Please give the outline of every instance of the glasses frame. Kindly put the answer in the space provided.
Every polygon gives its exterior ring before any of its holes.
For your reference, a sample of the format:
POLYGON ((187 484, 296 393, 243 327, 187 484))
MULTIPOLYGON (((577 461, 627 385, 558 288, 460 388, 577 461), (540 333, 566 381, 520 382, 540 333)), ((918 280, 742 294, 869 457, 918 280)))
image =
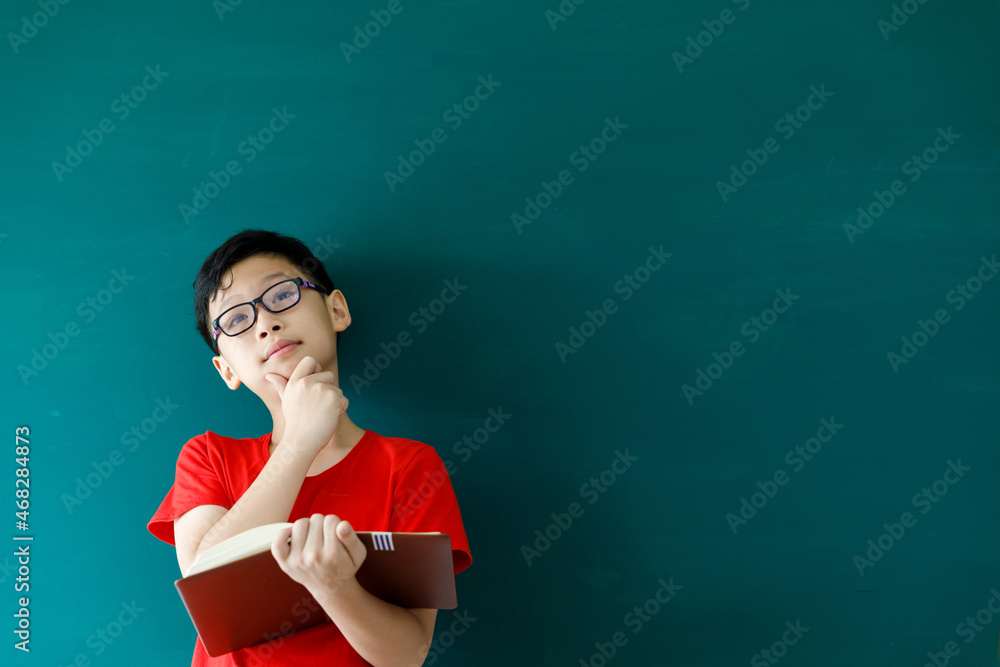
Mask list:
POLYGON ((218 349, 219 333, 231 337, 238 336, 253 328, 256 323, 258 311, 255 305, 259 304, 272 313, 284 312, 298 304, 301 300, 301 287, 308 287, 324 294, 328 294, 327 290, 323 287, 304 280, 300 277, 280 281, 270 286, 263 291, 260 296, 249 302, 245 302, 233 305, 222 313, 212 322, 213 334, 213 343, 217 353, 218 349), (288 306, 279 310, 273 310, 263 301, 264 295, 277 286, 289 282, 296 284, 298 296, 295 302, 288 306), (230 334, 223 331, 219 325, 220 320, 228 313, 233 310, 248 305, 252 308, 253 318, 247 328, 235 334, 230 334))

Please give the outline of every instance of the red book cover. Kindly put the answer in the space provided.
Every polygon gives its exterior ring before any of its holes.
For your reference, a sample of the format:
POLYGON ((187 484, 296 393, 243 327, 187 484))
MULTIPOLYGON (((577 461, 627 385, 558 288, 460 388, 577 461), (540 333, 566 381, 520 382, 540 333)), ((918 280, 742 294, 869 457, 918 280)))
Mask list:
MULTIPOLYGON (((175 584, 208 654, 214 657, 329 621, 323 610, 306 588, 284 573, 269 550, 176 580, 175 584)), ((451 609, 458 607, 450 536, 442 533, 415 533, 356 531, 368 553, 355 576, 362 587, 376 597, 405 608, 451 609)))

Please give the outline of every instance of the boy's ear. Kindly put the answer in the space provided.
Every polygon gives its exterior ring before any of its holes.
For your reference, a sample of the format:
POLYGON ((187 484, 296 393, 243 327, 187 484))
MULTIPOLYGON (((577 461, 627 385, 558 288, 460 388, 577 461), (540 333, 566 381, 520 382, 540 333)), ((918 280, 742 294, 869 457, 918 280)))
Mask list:
POLYGON ((325 297, 326 304, 329 312, 336 315, 335 331, 341 331, 345 329, 351 324, 351 316, 347 305, 345 296, 339 289, 335 289, 333 292, 325 297))
POLYGON ((220 354, 213 358, 213 364, 228 387, 232 390, 236 390, 241 385, 241 381, 235 374, 232 369, 226 361, 220 354))

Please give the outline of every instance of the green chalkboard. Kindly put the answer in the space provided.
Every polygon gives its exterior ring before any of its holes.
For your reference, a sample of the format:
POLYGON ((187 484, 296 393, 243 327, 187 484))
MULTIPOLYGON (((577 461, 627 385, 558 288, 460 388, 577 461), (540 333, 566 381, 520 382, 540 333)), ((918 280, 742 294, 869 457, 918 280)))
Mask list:
POLYGON ((1000 570, 996 541, 1000 343, 997 210, 1000 203, 1000 5, 985 0, 876 2, 634 1, 264 3, 250 0, 150 3, 13 0, 2 6, 0 264, 8 294, 4 311, 5 547, 0 558, 5 664, 179 665, 190 660, 196 634, 172 585, 179 572, 174 551, 144 528, 170 485, 181 445, 207 430, 237 437, 261 436, 273 427, 258 397, 223 385, 194 326, 192 282, 206 256, 232 234, 248 228, 272 229, 301 239, 324 264, 351 307, 353 323, 339 338, 338 363, 353 422, 362 427, 431 444, 449 466, 475 562, 456 579, 465 626, 441 611, 427 665, 799 665, 996 664, 1000 570), (404 333, 413 343, 388 354, 404 333))

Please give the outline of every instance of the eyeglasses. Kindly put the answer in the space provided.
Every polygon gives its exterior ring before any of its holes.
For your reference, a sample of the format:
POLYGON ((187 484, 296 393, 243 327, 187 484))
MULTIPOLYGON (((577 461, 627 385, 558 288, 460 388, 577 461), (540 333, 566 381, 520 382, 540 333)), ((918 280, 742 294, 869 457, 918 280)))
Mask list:
POLYGON ((212 322, 213 330, 213 342, 218 349, 218 337, 220 333, 231 337, 236 336, 252 328, 256 322, 257 316, 256 304, 261 303, 269 312, 276 313, 285 311, 299 302, 301 295, 300 286, 305 286, 326 294, 327 290, 322 287, 298 278, 284 280, 270 287, 259 297, 250 302, 238 304, 228 309, 212 322))

